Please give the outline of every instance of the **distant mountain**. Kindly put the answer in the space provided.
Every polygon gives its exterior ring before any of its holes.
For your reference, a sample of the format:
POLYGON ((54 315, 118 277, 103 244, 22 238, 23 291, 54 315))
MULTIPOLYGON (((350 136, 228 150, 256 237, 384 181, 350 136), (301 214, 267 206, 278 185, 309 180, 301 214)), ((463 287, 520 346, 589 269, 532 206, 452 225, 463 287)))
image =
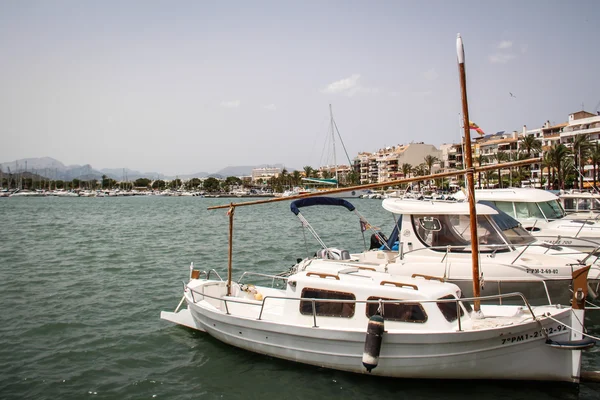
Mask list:
POLYGON ((100 170, 100 172, 108 177, 117 181, 134 181, 140 178, 159 179, 169 179, 165 175, 155 172, 142 172, 125 168, 115 168, 111 169, 105 168, 100 170))
MULTIPOLYGON (((169 176, 156 172, 142 172, 125 168, 107 168, 99 170, 93 169, 91 165, 74 165, 66 166, 61 162, 50 157, 43 157, 39 158, 33 158, 21 159, 10 162, 0 163, 0 168, 3 173, 21 173, 26 171, 55 180, 71 180, 75 179, 88 180, 96 179, 101 180, 103 175, 118 181, 126 180, 131 181, 141 178, 171 180, 177 178, 184 180, 195 178, 200 178, 213 177, 221 179, 231 176, 241 177, 251 175, 254 168, 284 168, 284 164, 264 164, 252 166, 229 166, 214 173, 200 172, 191 174, 174 176, 169 176)), ((287 167, 288 172, 294 171, 294 169, 287 167)))
POLYGON ((55 180, 91 179, 98 179, 102 176, 101 172, 93 169, 90 164, 82 165, 74 165, 66 166, 61 162, 50 157, 43 157, 41 158, 29 158, 16 160, 11 162, 1 163, 0 167, 4 173, 16 173, 29 172, 55 180))

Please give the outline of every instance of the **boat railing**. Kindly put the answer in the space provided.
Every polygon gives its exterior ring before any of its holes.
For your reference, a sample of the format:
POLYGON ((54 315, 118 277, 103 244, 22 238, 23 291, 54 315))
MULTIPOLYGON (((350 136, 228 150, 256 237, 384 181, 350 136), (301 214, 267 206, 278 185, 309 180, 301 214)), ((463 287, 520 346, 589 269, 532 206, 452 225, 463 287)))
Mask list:
MULTIPOLYGON (((514 264, 529 248, 541 247, 545 249, 544 255, 549 251, 561 246, 575 250, 572 252, 563 252, 549 255, 578 255, 584 252, 576 250, 579 248, 588 246, 583 245, 579 245, 561 244, 560 240, 567 238, 560 236, 551 242, 540 240, 544 236, 536 236, 537 241, 521 245, 511 244, 510 246, 505 244, 489 244, 482 245, 490 250, 482 250, 481 252, 490 253, 493 259, 498 251, 514 248, 520 252, 510 264, 514 264)), ((394 259, 404 260, 405 256, 411 253, 428 250, 434 250, 441 254, 441 250, 445 250, 444 255, 439 262, 444 262, 449 255, 454 251, 457 253, 466 253, 470 252, 470 245, 447 245, 443 246, 436 246, 420 247, 415 249, 405 250, 401 245, 398 255, 394 256, 394 259)), ((586 264, 591 257, 595 257, 594 264, 600 257, 600 244, 591 240, 576 238, 580 241, 585 241, 594 245, 594 250, 588 254, 579 264, 586 264)), ((572 265, 578 265, 576 262, 572 265)))
MULTIPOLYGON (((531 315, 533 320, 539 321, 526 297, 521 292, 515 292, 504 294, 465 298, 441 299, 421 300, 417 299, 407 300, 352 300, 332 299, 310 298, 302 298, 279 296, 265 296, 261 301, 250 302, 247 300, 231 298, 225 298, 222 296, 215 296, 207 294, 204 291, 200 292, 184 283, 184 290, 190 290, 193 302, 196 303, 200 300, 195 299, 194 293, 201 296, 203 301, 206 298, 225 303, 224 304, 226 314, 230 315, 228 303, 248 305, 257 307, 260 306, 260 311, 257 320, 263 320, 263 315, 266 303, 276 300, 283 301, 311 302, 313 327, 318 329, 316 303, 359 304, 376 304, 381 306, 381 311, 384 315, 384 304, 394 304, 398 305, 402 304, 445 303, 455 303, 457 316, 458 330, 462 330, 461 314, 463 309, 461 303, 478 301, 483 302, 495 300, 500 300, 508 298, 520 298, 531 315)), ((213 285, 218 285, 222 283, 217 281, 213 285)))
MULTIPOLYGON (((449 245, 433 246, 421 247, 409 250, 404 250, 402 246, 398 246, 402 249, 396 257, 403 260, 406 255, 414 252, 428 250, 432 250, 436 251, 441 250, 445 250, 445 254, 441 261, 442 263, 446 256, 454 250, 457 252, 463 252, 466 250, 471 251, 471 245, 470 244, 466 245, 449 245)), ((490 250, 494 255, 498 250, 505 249, 510 249, 513 245, 501 244, 482 244, 480 245, 490 249, 490 250)), ((480 252, 488 252, 487 250, 483 250, 480 252)), ((443 252, 439 251, 440 255, 443 252)))
POLYGON ((244 278, 251 276, 256 276, 264 278, 271 279, 271 288, 274 288, 276 280, 279 280, 284 282, 284 284, 287 283, 287 277, 279 275, 275 275, 259 273, 247 271, 245 271, 238 280, 237 283, 241 285, 243 282, 244 278))

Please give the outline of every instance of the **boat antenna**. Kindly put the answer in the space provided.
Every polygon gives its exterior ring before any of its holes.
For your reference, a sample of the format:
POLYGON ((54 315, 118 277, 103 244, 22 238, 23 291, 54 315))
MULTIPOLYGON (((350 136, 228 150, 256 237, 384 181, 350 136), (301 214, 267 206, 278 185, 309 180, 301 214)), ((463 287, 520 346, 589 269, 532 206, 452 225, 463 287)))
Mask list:
MULTIPOLYGON (((470 217, 470 225, 472 256, 473 294, 476 299, 481 296, 480 292, 479 249, 477 226, 477 221, 476 206, 474 188, 474 171, 473 167, 470 134, 470 130, 466 84, 465 59, 463 41, 459 32, 456 42, 461 91, 464 138, 464 144, 465 150, 464 154, 467 183, 467 194, 469 203, 470 217)), ((474 309, 478 316, 482 316, 480 308, 480 300, 474 301, 474 309)))

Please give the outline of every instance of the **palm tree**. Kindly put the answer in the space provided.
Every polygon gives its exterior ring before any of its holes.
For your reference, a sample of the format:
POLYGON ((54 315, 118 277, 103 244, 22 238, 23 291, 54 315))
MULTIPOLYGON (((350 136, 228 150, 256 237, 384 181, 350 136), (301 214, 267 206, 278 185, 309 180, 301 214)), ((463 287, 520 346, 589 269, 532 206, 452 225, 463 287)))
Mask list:
MULTIPOLYGON (((526 135, 522 140, 520 144, 521 149, 525 151, 527 155, 527 158, 531 158, 532 152, 536 153, 540 153, 542 149, 542 145, 541 141, 536 138, 532 135, 526 135)), ((527 168, 531 172, 531 165, 527 166, 527 168)))
POLYGON ((541 141, 536 138, 532 135, 526 135, 522 140, 520 146, 527 154, 527 158, 531 158, 531 153, 533 152, 537 153, 541 152, 542 145, 541 141))
POLYGON ((404 178, 407 178, 410 174, 412 170, 413 166, 409 163, 403 163, 401 167, 402 173, 404 178))
POLYGON ((575 158, 574 163, 576 169, 577 169, 579 177, 579 190, 583 189, 583 183, 582 160, 586 160, 590 149, 591 145, 588 134, 575 135, 572 145, 572 152, 575 158))
MULTIPOLYGON (((425 175, 426 169, 425 170, 426 166, 424 163, 421 164, 413 168, 412 171, 413 176, 421 176, 425 175)), ((421 190, 421 181, 418 181, 417 183, 419 193, 421 190)))
POLYGON ((598 165, 600 165, 600 144, 596 143, 591 147, 590 152, 590 160, 593 166, 593 186, 595 190, 596 188, 597 176, 598 165))
POLYGON ((299 185, 301 181, 301 175, 300 171, 296 170, 294 170, 292 174, 294 185, 299 185))
POLYGON ((314 171, 314 169, 310 166, 304 166, 303 168, 305 175, 306 179, 307 178, 313 177, 314 171))
MULTIPOLYGON (((502 150, 498 150, 495 156, 496 159, 498 163, 499 164, 503 163, 509 160, 509 156, 507 152, 502 150)), ((499 186, 502 187, 502 181, 501 168, 498 169, 498 174, 499 186)))
POLYGON ((490 181, 495 179, 497 174, 493 170, 489 170, 484 173, 486 182, 486 186, 489 190, 490 186, 490 181))
MULTIPOLYGON (((478 166, 480 167, 484 164, 488 162, 488 161, 487 157, 481 154, 477 157, 478 166)), ((482 185, 481 172, 478 172, 478 178, 479 188, 482 189, 482 185)))
POLYGON ((556 143, 551 147, 552 155, 553 166, 556 170, 556 174, 558 181, 558 185, 560 189, 564 189, 564 175, 560 173, 564 171, 564 160, 572 151, 563 144, 559 143, 556 143))
POLYGON ((553 184, 553 178, 554 174, 553 165, 553 153, 552 149, 545 152, 542 160, 541 173, 542 176, 540 181, 542 184, 543 178, 543 169, 547 167, 547 183, 546 188, 549 189, 551 188, 551 184, 553 184))
POLYGON ((440 160, 436 157, 431 155, 428 155, 424 157, 424 163, 427 167, 427 173, 429 176, 432 172, 432 168, 435 163, 439 161, 440 160))
POLYGON ((426 171, 427 175, 431 175, 432 171, 433 165, 439 161, 440 160, 436 157, 431 155, 428 155, 424 157, 424 165, 425 165, 427 169, 426 171))

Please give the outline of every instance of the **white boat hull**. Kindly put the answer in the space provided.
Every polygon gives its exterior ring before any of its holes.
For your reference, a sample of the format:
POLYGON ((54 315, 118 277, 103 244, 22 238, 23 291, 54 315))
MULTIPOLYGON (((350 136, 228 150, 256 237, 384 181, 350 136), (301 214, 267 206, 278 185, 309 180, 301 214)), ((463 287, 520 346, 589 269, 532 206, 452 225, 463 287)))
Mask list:
MULTIPOLYGON (((568 351, 552 348, 546 344, 538 323, 533 322, 516 327, 510 325, 502 329, 486 330, 471 333, 447 332, 400 335, 385 332, 378 365, 370 374, 389 377, 429 379, 494 379, 555 381, 578 382, 578 374, 580 351, 568 351)), ((188 304, 192 316, 207 333, 221 341, 246 350, 279 358, 326 368, 364 374, 368 373, 362 364, 366 331, 344 330, 281 324, 252 318, 245 319, 218 311, 204 301, 188 304)), ((554 340, 569 340, 570 334, 566 329, 558 331, 560 324, 546 319, 543 326, 554 333, 549 336, 554 340)), ((570 325, 570 310, 565 310, 558 319, 566 325, 570 325)))

